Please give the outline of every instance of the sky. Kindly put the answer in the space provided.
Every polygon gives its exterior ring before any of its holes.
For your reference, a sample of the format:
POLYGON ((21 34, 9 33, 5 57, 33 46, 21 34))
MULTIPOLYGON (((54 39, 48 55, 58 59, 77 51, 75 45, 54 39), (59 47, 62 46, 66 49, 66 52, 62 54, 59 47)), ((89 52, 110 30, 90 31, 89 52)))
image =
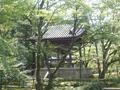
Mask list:
POLYGON ((92 4, 97 3, 101 0, 85 0, 90 4, 92 4))

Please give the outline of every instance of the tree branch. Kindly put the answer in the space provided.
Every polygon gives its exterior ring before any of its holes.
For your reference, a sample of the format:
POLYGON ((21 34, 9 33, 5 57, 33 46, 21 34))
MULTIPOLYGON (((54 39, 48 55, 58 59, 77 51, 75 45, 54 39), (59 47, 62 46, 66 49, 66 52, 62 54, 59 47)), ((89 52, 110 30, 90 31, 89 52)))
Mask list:
POLYGON ((116 61, 120 61, 120 59, 118 58, 114 60, 113 58, 110 62, 109 61, 107 65, 109 66, 113 63, 118 62, 116 61))

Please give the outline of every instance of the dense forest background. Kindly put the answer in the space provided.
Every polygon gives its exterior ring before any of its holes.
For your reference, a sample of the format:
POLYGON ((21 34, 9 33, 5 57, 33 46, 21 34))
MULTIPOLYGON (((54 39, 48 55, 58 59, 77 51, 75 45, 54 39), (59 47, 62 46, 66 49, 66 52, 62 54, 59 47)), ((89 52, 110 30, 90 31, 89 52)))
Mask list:
MULTIPOLYGON (((44 42, 42 42, 42 38, 44 34, 48 29, 48 26, 55 25, 64 25, 68 24, 73 25, 76 30, 80 26, 84 26, 86 33, 82 38, 82 47, 78 43, 74 43, 77 49, 80 47, 82 48, 77 51, 73 50, 76 60, 72 63, 79 65, 80 60, 84 61, 85 68, 92 68, 94 72, 95 72, 99 75, 96 77, 100 79, 109 78, 104 76, 109 72, 113 72, 117 70, 119 71, 120 63, 120 30, 119 32, 120 26, 120 0, 0 0, 0 70, 2 74, 0 75, 7 79, 7 83, 12 82, 18 79, 20 79, 24 81, 30 79, 35 72, 36 90, 43 90, 43 80, 41 79, 40 72, 45 55, 49 56, 55 54, 51 48, 56 47, 52 44, 48 42, 47 49, 44 42), (36 42, 28 40, 32 37, 37 37, 37 41, 36 42), (36 58, 36 61, 33 60, 36 58), (34 57, 34 53, 36 53, 35 55, 34 57), (80 55, 79 57, 79 53, 81 53, 80 55)), ((48 82, 48 87, 46 87, 46 90, 52 89, 51 88, 54 75, 62 64, 64 63, 64 60, 56 65, 54 73, 50 74, 50 82, 48 82)), ((71 45, 66 53, 67 54, 71 48, 72 44, 71 45)), ((49 72, 49 66, 48 69, 49 72)), ((119 73, 116 74, 119 75, 119 73)))

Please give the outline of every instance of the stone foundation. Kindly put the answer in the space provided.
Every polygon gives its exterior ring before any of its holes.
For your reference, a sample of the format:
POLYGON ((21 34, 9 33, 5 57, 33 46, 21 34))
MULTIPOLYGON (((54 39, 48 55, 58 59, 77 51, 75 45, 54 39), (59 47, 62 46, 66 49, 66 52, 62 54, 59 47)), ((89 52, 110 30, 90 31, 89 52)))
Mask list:
MULTIPOLYGON (((85 79, 86 78, 90 78, 92 76, 92 72, 91 69, 81 69, 81 73, 80 74, 80 69, 78 68, 61 68, 57 71, 56 76, 57 77, 59 77, 65 79, 80 79, 80 77, 85 79)), ((44 77, 47 72, 47 68, 43 68, 42 67, 41 72, 43 79, 44 77)), ((54 71, 55 69, 56 68, 51 68, 51 71, 54 71)))

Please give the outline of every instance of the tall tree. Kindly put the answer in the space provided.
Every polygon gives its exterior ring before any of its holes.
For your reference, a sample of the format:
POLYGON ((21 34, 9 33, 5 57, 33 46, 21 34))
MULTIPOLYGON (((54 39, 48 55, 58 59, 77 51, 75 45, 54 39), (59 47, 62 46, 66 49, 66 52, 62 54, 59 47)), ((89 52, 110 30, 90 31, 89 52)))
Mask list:
POLYGON ((107 1, 101 1, 97 6, 95 10, 94 8, 95 12, 95 15, 93 12, 92 15, 93 15, 91 20, 92 26, 93 27, 95 31, 94 32, 95 34, 93 35, 94 39, 93 39, 95 43, 97 58, 97 62, 98 68, 99 78, 105 78, 105 74, 107 71, 109 66, 113 63, 118 61, 120 60, 115 58, 117 54, 118 50, 116 49, 118 44, 117 44, 116 40, 119 40, 119 29, 118 31, 119 25, 119 8, 118 10, 120 2, 115 0, 111 1, 105 0, 107 1))

